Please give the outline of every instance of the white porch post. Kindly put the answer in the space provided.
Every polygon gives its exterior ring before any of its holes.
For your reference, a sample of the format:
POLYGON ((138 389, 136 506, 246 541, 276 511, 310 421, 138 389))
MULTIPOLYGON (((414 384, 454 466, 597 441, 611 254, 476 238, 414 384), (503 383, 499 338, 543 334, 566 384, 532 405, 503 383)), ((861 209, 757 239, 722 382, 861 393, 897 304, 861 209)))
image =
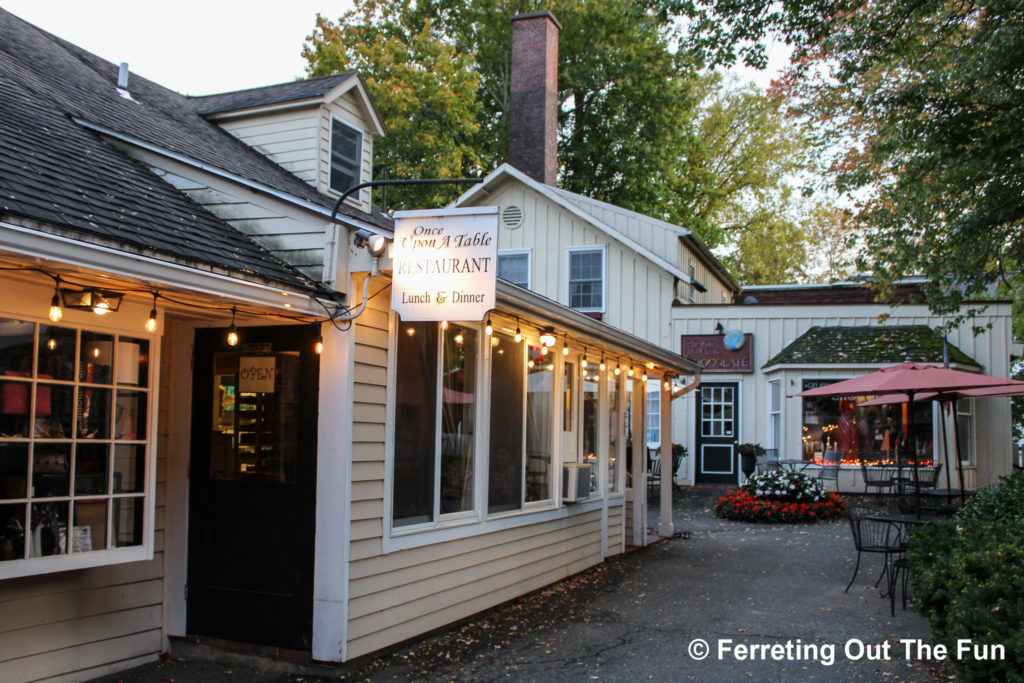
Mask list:
POLYGON ((320 362, 319 409, 317 452, 316 521, 314 567, 312 656, 316 661, 345 661, 347 638, 351 480, 351 426, 353 419, 353 402, 352 393, 354 330, 341 331, 326 323, 322 328, 324 345, 320 362))
POLYGON ((674 533, 672 509, 672 492, 674 479, 671 426, 672 422, 671 416, 672 400, 670 383, 667 376, 662 378, 660 385, 660 430, 661 440, 660 514, 659 535, 663 537, 671 537, 674 533))
POLYGON ((632 389, 632 469, 633 494, 631 503, 633 507, 633 546, 646 546, 647 512, 647 480, 646 439, 644 413, 646 406, 646 383, 638 379, 631 379, 632 389))

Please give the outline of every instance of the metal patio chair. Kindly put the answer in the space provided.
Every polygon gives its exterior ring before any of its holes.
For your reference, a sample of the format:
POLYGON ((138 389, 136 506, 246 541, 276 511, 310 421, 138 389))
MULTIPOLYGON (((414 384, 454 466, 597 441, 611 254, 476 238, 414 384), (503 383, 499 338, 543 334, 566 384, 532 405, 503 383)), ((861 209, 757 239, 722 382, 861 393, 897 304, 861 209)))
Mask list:
POLYGON ((849 522, 857 554, 857 558, 854 573, 843 592, 847 592, 858 574, 862 554, 866 553, 883 555, 883 566, 882 571, 874 585, 877 587, 883 578, 889 576, 890 570, 890 559, 895 555, 902 555, 906 549, 906 541, 902 526, 892 521, 869 517, 857 512, 851 511, 848 515, 849 522))

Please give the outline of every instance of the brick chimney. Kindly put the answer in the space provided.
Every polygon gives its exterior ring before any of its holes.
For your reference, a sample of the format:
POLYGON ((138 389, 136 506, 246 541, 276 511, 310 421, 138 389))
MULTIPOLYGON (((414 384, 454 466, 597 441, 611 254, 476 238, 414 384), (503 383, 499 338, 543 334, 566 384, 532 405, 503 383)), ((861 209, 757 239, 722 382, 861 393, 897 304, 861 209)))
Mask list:
POLYGON ((520 14, 512 18, 513 32, 510 78, 508 160, 511 165, 539 182, 554 186, 557 178, 557 122, 558 90, 557 81, 559 21, 549 12, 520 14))

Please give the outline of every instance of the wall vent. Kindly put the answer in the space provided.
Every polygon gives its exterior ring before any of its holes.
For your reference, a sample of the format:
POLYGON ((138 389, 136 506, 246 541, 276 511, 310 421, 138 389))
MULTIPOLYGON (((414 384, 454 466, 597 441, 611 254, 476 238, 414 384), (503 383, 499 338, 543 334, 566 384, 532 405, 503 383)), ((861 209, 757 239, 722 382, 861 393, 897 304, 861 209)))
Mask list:
POLYGON ((519 228, 523 224, 524 216, 523 211, 520 207, 514 206, 507 206, 502 210, 501 219, 504 227, 511 230, 519 228))

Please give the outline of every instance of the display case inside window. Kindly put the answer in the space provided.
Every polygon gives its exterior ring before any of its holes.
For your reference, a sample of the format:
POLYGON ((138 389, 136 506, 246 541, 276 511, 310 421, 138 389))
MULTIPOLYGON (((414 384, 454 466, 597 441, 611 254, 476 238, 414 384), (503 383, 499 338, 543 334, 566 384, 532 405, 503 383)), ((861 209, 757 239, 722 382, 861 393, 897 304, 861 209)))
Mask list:
MULTIPOLYGON (((863 408, 858 406, 858 401, 844 397, 804 397, 803 402, 802 447, 804 460, 820 463, 825 451, 835 450, 841 452, 841 463, 845 465, 896 465, 898 459, 903 465, 912 463, 929 464, 933 461, 932 426, 932 403, 928 401, 915 403, 911 417, 909 405, 897 403, 863 408), (906 438, 912 426, 916 437, 912 440, 906 438)), ((804 380, 803 390, 829 385, 838 380, 804 380)))
POLYGON ((0 578, 137 559, 137 554, 118 552, 120 548, 145 550, 144 514, 147 507, 149 392, 149 340, 67 327, 0 318, 0 578))

